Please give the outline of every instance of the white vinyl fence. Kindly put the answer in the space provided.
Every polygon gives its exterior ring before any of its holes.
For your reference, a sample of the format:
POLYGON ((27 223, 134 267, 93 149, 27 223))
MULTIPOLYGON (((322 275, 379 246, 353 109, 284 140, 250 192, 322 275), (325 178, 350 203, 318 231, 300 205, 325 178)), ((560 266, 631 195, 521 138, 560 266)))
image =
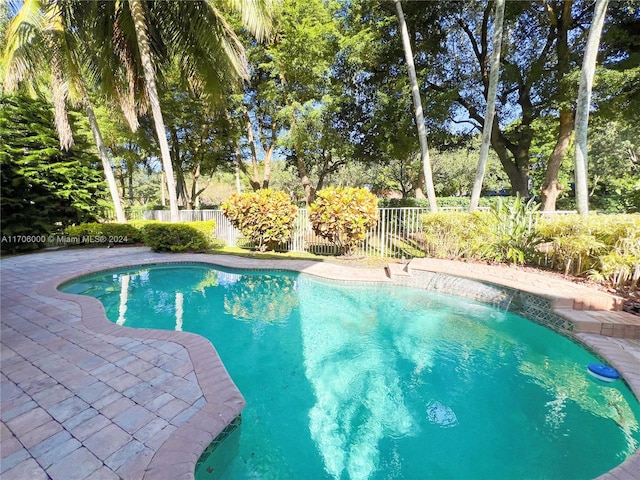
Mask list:
MULTIPOLYGON (((425 207, 403 207, 401 208, 378 208, 379 221, 368 233, 364 243, 358 250, 357 254, 369 257, 396 258, 423 256, 426 247, 423 236, 421 217, 431 210, 425 207)), ((332 255, 341 253, 327 240, 314 234, 309 221, 306 209, 299 209, 292 237, 287 243, 281 246, 281 251, 304 252, 332 255)), ((214 220, 216 224, 215 236, 229 246, 252 247, 251 242, 240 233, 223 214, 221 210, 179 210, 180 221, 201 221, 214 220)), ((143 219, 170 222, 170 210, 150 210, 143 212, 143 219)), ((569 215, 574 211, 555 211, 553 212, 532 212, 529 221, 529 231, 534 227, 541 216, 569 215)), ((441 207, 440 211, 453 210, 465 210, 460 207, 441 207)), ((490 210, 486 206, 478 210, 490 210)))
MULTIPOLYGON (((358 253, 367 257, 410 258, 415 256, 420 250, 419 242, 421 229, 421 215, 429 212, 429 208, 409 207, 403 208, 379 208, 379 222, 370 230, 364 243, 360 248, 358 253)), ((299 209, 292 238, 281 249, 296 252, 310 252, 318 254, 333 254, 338 253, 333 245, 325 239, 314 234, 311 228, 306 209, 299 209)), ((242 236, 241 232, 233 226, 220 210, 180 210, 180 221, 199 221, 214 220, 216 224, 216 237, 230 246, 249 246, 250 242, 242 236)), ((170 221, 170 212, 165 210, 144 211, 143 219, 161 221, 170 221)))

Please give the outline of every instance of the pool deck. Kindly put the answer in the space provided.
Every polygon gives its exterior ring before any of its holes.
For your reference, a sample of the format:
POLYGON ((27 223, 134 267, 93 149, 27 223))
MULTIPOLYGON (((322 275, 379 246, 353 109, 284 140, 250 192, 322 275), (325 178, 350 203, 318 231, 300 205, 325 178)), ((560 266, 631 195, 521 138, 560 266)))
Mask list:
MULTIPOLYGON (((191 333, 127 328, 107 321, 101 304, 94 298, 57 292, 57 286, 68 279, 103 269, 163 262, 205 262, 227 267, 295 270, 337 280, 392 282, 388 274, 410 274, 406 266, 395 264, 388 269, 343 266, 335 263, 298 260, 259 260, 230 256, 195 254, 157 254, 144 247, 65 249, 0 259, 0 305, 2 328, 0 332, 0 475, 2 479, 128 479, 176 480, 193 478, 196 461, 210 442, 244 408, 244 399, 228 375, 210 341, 191 333)), ((636 395, 640 398, 640 341, 637 337, 638 317, 617 311, 619 300, 595 290, 553 277, 510 268, 436 260, 412 260, 410 269, 447 273, 527 291, 556 300, 553 306, 581 326, 574 336, 607 359, 623 376, 636 395)), ((610 480, 640 480, 640 449, 624 463, 599 478, 610 480)))

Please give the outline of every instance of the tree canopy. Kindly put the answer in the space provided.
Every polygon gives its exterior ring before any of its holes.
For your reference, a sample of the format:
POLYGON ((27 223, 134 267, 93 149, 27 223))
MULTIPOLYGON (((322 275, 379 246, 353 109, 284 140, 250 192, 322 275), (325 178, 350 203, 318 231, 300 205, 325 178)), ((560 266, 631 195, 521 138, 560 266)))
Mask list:
MULTIPOLYGON (((87 84, 123 196, 129 203, 169 197, 169 190, 137 196, 132 191, 146 178, 160 190, 161 143, 165 142, 176 182, 172 189, 183 208, 194 208, 216 175, 237 170, 237 188, 260 189, 283 185, 296 201, 311 203, 316 191, 330 185, 365 186, 382 196, 422 197, 426 189, 405 54, 395 4, 387 1, 281 0, 273 3, 270 18, 263 19, 271 34, 248 21, 247 10, 213 2, 212 18, 194 26, 198 32, 224 33, 236 57, 218 57, 212 42, 187 43, 190 13, 205 7, 199 2, 140 2, 145 14, 163 127, 159 129, 152 116, 131 14, 106 1, 76 3, 71 0, 59 3, 67 15, 85 8, 88 15, 69 16, 84 33, 87 84), (126 124, 139 124, 137 133, 126 133, 126 124), (111 32, 121 32, 108 42, 99 40, 111 32), (230 58, 240 58, 240 64, 224 64, 230 58), (245 74, 243 83, 229 80, 245 74)), ((593 2, 585 0, 545 0, 541 2, 506 2, 488 174, 482 194, 505 190, 541 200, 545 209, 574 208, 574 120, 581 64, 593 15, 593 2)), ((479 156, 479 138, 484 125, 488 95, 494 25, 494 2, 465 0, 460 2, 402 2, 429 145, 436 195, 468 196, 479 156)), ((639 210, 638 127, 640 120, 640 5, 629 1, 609 4, 598 54, 589 121, 589 194, 593 209, 639 210)), ((46 86, 41 85, 41 95, 48 97, 46 86)))

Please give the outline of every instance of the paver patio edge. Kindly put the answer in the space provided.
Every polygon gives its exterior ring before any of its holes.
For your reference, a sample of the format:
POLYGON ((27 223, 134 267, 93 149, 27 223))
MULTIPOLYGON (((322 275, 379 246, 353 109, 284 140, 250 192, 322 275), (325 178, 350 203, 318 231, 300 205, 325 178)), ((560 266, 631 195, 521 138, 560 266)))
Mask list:
MULTIPOLYGON (((117 325, 107 319, 103 306, 99 300, 88 296, 65 293, 58 290, 60 285, 76 277, 92 273, 96 269, 90 269, 77 275, 61 275, 39 285, 36 290, 39 295, 77 303, 81 309, 81 321, 88 329, 98 333, 134 339, 146 338, 176 343, 184 347, 188 353, 201 389, 207 403, 186 422, 175 430, 164 442, 151 458, 142 478, 154 480, 189 478, 193 478, 196 463, 200 455, 211 442, 243 409, 246 404, 243 396, 231 379, 213 345, 205 338, 194 333, 133 328, 117 325), (216 375, 212 376, 208 374, 215 367, 216 375), (227 393, 224 397, 220 398, 219 392, 227 393), (169 458, 180 461, 173 461, 167 464, 169 458)), ((147 264, 164 263, 156 259, 147 264)))

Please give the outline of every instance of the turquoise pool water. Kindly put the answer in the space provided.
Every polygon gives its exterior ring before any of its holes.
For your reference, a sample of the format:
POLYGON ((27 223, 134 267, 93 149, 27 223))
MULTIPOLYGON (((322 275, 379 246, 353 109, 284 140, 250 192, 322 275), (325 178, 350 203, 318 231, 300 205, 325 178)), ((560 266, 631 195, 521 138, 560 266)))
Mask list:
POLYGON ((307 275, 275 271, 234 271, 197 264, 139 267, 99 273, 64 285, 60 290, 94 296, 104 304, 109 319, 125 326, 191 331, 203 335, 214 344, 233 379, 247 400, 240 427, 210 455, 196 474, 197 479, 484 479, 591 479, 618 465, 640 445, 640 404, 623 382, 603 383, 587 374, 586 364, 600 360, 570 340, 524 318, 470 300, 399 286, 331 282, 307 275))

